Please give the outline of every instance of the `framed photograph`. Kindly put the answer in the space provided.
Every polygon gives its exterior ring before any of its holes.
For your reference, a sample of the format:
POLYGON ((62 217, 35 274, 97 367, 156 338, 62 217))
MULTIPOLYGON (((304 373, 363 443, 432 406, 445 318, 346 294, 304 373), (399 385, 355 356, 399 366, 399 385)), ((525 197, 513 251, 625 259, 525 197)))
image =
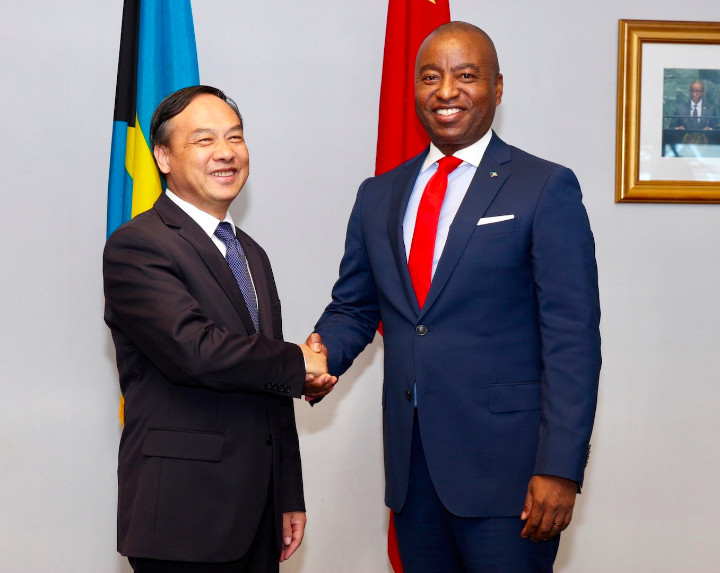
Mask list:
POLYGON ((720 22, 698 22, 619 20, 617 137, 616 144, 616 202, 720 203, 720 22))

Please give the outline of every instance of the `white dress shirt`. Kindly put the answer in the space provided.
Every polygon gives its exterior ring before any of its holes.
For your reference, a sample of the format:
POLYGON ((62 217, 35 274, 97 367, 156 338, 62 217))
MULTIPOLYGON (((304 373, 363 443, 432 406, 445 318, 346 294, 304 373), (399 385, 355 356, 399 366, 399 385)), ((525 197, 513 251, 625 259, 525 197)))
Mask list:
MULTIPOLYGON (((166 189, 165 193, 173 202, 185 212, 198 224, 214 243, 221 253, 225 258, 227 249, 226 244, 214 234, 217 227, 220 222, 228 222, 232 227, 234 233, 235 226, 229 210, 222 221, 177 196, 170 189, 166 189)), ((253 289, 255 289, 254 281, 246 257, 246 265, 251 278, 253 289)))
MULTIPOLYGON (((484 136, 473 144, 456 152, 452 155, 464 161, 448 176, 448 185, 441 209, 439 219, 432 265, 432 273, 433 277, 446 242, 450 227, 486 150, 492 135, 491 129, 484 136)), ((416 181, 408 203, 403 221, 403 234, 407 259, 409 255, 420 201, 427 182, 437 170, 437 162, 445 155, 431 142, 430 148, 416 181)))

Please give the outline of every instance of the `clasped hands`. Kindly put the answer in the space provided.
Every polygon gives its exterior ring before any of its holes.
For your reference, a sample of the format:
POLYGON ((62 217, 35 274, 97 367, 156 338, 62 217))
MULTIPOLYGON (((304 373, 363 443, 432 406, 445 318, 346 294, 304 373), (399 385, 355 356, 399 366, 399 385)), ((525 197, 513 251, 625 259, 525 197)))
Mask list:
POLYGON ((312 333, 308 338, 304 344, 300 344, 299 346, 303 353, 306 367, 306 375, 303 393, 308 401, 318 399, 328 394, 337 382, 337 377, 329 374, 327 364, 327 349, 322 342, 320 335, 316 333, 312 333))

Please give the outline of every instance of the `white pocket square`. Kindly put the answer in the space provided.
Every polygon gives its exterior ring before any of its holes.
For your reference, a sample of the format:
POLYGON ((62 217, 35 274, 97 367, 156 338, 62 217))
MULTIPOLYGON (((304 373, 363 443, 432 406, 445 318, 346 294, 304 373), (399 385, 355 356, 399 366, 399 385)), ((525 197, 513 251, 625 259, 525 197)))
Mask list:
POLYGON ((514 219, 514 214, 509 214, 511 215, 507 215, 488 217, 480 218, 477 225, 483 225, 495 223, 508 220, 514 219))

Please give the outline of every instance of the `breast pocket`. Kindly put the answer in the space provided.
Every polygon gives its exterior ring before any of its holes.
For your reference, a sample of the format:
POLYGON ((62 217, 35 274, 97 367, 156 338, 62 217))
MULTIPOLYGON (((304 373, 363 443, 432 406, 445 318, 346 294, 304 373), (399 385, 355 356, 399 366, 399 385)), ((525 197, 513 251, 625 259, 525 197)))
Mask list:
POLYGON ((513 268, 527 264, 529 253, 528 242, 519 218, 516 217, 512 219, 486 224, 476 225, 465 252, 472 260, 475 267, 474 272, 485 272, 509 267, 513 268))
POLYGON ((473 234, 473 237, 482 237, 505 234, 514 232, 516 230, 518 223, 518 219, 516 216, 515 218, 497 222, 485 224, 478 224, 473 234))

